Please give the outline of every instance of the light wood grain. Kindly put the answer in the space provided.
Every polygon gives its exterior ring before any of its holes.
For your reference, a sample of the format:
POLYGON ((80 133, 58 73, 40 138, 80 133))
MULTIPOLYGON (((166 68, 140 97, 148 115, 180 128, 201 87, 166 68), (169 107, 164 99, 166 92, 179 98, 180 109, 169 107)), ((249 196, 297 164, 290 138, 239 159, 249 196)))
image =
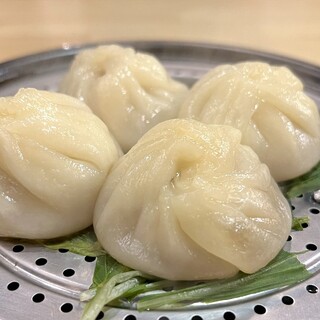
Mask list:
POLYGON ((284 55, 320 65, 320 0, 315 0, 276 1, 242 0, 219 1, 209 0, 200 1, 194 0, 164 0, 160 1, 144 0, 39 0, 0 0, 0 62, 41 51, 91 42, 125 40, 165 40, 215 43, 246 47, 284 55))

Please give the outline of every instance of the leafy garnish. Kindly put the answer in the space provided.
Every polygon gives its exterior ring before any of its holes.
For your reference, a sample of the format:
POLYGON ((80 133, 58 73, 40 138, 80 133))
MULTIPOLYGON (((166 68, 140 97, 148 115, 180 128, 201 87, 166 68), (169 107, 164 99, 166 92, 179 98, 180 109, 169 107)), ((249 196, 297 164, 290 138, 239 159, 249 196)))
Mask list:
POLYGON ((94 320, 99 314, 105 305, 114 300, 122 296, 126 292, 134 287, 139 284, 139 280, 135 277, 142 277, 145 275, 138 271, 129 271, 127 272, 119 273, 107 278, 101 283, 96 287, 96 293, 93 299, 85 305, 84 311, 82 315, 81 320, 94 320))
POLYGON ((217 280, 204 283, 204 284, 178 290, 157 294, 143 296, 137 303, 137 307, 139 311, 163 308, 176 308, 196 302, 212 303, 212 302, 228 300, 273 289, 276 289, 295 284, 310 277, 311 274, 307 271, 304 265, 297 259, 296 255, 282 250, 275 259, 266 266, 255 273, 250 275, 240 273, 236 276, 230 279, 217 280))
POLYGON ((67 238, 41 241, 40 243, 46 247, 52 249, 56 250, 61 249, 66 249, 73 253, 85 256, 97 257, 106 255, 105 251, 97 240, 96 235, 91 227, 83 232, 67 238))
POLYGON ((284 193, 287 197, 287 198, 291 199, 299 195, 309 192, 313 192, 319 189, 320 189, 320 161, 315 167, 305 174, 301 176, 291 180, 281 183, 280 185, 284 193))
POLYGON ((132 300, 140 294, 144 294, 151 291, 167 289, 168 288, 172 288, 177 284, 172 281, 168 280, 160 280, 158 281, 148 282, 140 284, 129 290, 122 296, 126 298, 132 300))
POLYGON ((298 231, 302 231, 304 229, 303 226, 303 225, 308 223, 309 221, 309 217, 307 216, 303 216, 305 217, 293 217, 292 224, 292 230, 298 231))
POLYGON ((131 271, 131 269, 121 264, 114 259, 113 259, 110 255, 106 254, 98 257, 97 260, 93 278, 92 284, 89 289, 93 289, 97 287, 108 279, 120 273, 131 271))
POLYGON ((239 272, 234 278, 220 280, 208 281, 200 285, 189 285, 193 283, 184 282, 181 289, 173 290, 169 292, 153 293, 146 295, 142 295, 147 292, 165 288, 170 286, 175 287, 177 283, 167 280, 155 280, 151 281, 147 275, 140 272, 131 270, 115 261, 109 256, 102 256, 97 259, 97 266, 93 280, 93 284, 89 290, 84 292, 81 296, 82 301, 92 300, 86 306, 83 315, 82 320, 94 320, 102 309, 108 304, 117 305, 122 305, 118 298, 124 298, 136 300, 136 306, 139 311, 155 309, 176 309, 195 302, 209 303, 228 300, 252 294, 254 294, 295 284, 309 278, 311 274, 297 258, 296 254, 290 253, 282 250, 275 259, 271 261, 268 265, 255 273, 250 275, 239 272))
POLYGON ((121 264, 114 259, 110 255, 106 254, 98 257, 96 263, 95 269, 92 281, 90 288, 82 293, 80 297, 80 301, 86 301, 90 300, 95 296, 97 292, 97 288, 101 287, 105 283, 111 278, 116 275, 133 270, 121 264))

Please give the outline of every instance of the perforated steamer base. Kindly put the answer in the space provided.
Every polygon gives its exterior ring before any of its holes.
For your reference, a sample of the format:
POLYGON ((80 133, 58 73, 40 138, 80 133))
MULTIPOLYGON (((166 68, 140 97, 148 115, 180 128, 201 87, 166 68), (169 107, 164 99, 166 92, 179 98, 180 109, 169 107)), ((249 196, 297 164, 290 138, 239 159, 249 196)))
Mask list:
MULTIPOLYGON (((0 240, 0 319, 4 320, 73 319, 80 319, 83 306, 79 301, 79 293, 90 286, 95 263, 93 259, 72 254, 64 250, 52 251, 36 245, 0 240)), ((310 221, 301 232, 292 232, 284 249, 296 252, 306 250, 308 251, 298 257, 314 275, 308 280, 289 288, 207 305, 199 304, 193 305, 181 310, 139 312, 135 310, 119 309, 113 308, 100 315, 98 319, 110 319, 133 320, 145 319, 152 320, 176 320, 181 319, 200 320, 223 319, 228 320, 239 319, 284 319, 320 319, 320 233, 320 208, 312 194, 308 194, 293 199, 292 204, 296 216, 309 216, 310 221)), ((286 65, 304 82, 307 93, 320 105, 320 68, 287 58, 235 48, 200 44, 140 42, 125 43, 125 44, 156 55, 166 67, 171 75, 190 85, 203 74, 216 65, 251 60, 265 61, 277 65, 286 65)), ((82 48, 55 51, 27 57, 0 65, 0 96, 14 95, 20 87, 33 87, 41 89, 56 90, 73 56, 82 48)))

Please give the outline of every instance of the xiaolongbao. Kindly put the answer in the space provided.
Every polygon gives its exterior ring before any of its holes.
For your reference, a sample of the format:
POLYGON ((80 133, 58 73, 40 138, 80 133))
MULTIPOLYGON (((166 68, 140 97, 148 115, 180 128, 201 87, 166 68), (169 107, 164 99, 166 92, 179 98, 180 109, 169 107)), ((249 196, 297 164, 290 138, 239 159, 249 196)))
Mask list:
POLYGON ((242 143, 251 146, 258 155, 261 161, 267 164, 273 177, 278 181, 282 181, 294 178, 308 171, 320 161, 320 121, 317 107, 313 100, 303 92, 303 83, 285 67, 273 67, 265 63, 253 62, 247 62, 234 65, 223 65, 212 70, 196 83, 182 105, 179 117, 196 119, 202 122, 213 124, 224 124, 233 126, 242 131, 242 143))
POLYGON ((98 198, 94 216, 94 228, 99 241, 108 253, 123 264, 156 276, 173 280, 194 280, 230 277, 240 270, 247 273, 253 273, 264 266, 275 257, 285 243, 291 228, 291 213, 289 205, 271 176, 266 165, 261 163, 251 148, 240 144, 241 136, 240 131, 229 126, 208 125, 192 120, 175 119, 157 125, 141 138, 137 144, 124 156, 118 161, 109 174, 98 198))
POLYGON ((92 224, 94 206, 99 191, 111 166, 119 157, 120 148, 117 147, 104 123, 92 113, 86 105, 74 98, 60 94, 30 89, 22 89, 13 97, 0 97, 0 236, 28 238, 51 238, 66 235, 80 230, 92 224))
POLYGON ((104 121, 119 143, 125 153, 138 141, 143 134, 156 124, 165 120, 177 117, 181 103, 187 91, 186 86, 176 81, 172 80, 164 68, 157 59, 150 55, 136 52, 131 48, 124 48, 114 45, 109 45, 86 50, 78 54, 63 81, 61 87, 61 91, 70 95, 77 97, 86 102, 96 115, 104 121))

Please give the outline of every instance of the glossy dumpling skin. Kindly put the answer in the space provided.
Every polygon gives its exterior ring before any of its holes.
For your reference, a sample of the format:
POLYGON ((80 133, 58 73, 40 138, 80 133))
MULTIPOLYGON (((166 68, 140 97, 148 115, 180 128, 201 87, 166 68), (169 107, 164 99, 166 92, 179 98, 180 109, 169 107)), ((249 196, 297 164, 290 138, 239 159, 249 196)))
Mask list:
POLYGON ((291 228, 291 213, 289 205, 271 176, 266 165, 261 163, 251 148, 240 144, 241 136, 240 131, 229 126, 208 125, 192 120, 175 119, 163 122, 152 129, 124 156, 115 165, 108 176, 99 196, 94 215, 94 228, 99 241, 102 245, 115 259, 128 266, 162 278, 174 280, 193 280, 223 278, 232 276, 240 270, 247 273, 253 273, 267 264, 279 251, 285 243, 291 228))
POLYGON ((147 54, 136 52, 131 48, 125 48, 114 45, 109 45, 86 50, 78 54, 70 68, 61 85, 61 91, 84 100, 92 110, 97 115, 104 121, 119 143, 125 153, 138 141, 141 136, 156 124, 165 120, 177 117, 181 102, 185 96, 187 90, 186 86, 172 79, 158 60, 152 56, 147 54))
POLYGON ((267 164, 273 177, 278 181, 289 180, 305 173, 318 163, 320 159, 320 123, 318 110, 315 102, 303 92, 303 84, 288 68, 271 66, 265 63, 255 62, 248 62, 232 65, 225 65, 217 67, 205 75, 194 85, 182 106, 179 117, 196 119, 202 122, 213 124, 224 124, 233 126, 242 131, 242 143, 251 146, 258 155, 261 161, 267 164))
POLYGON ((31 89, 22 89, 13 97, 6 97, 0 98, 0 236, 36 239, 52 238, 67 235, 87 227, 92 224, 94 206, 99 191, 111 166, 119 157, 120 148, 116 145, 107 128, 103 122, 91 112, 85 104, 74 98, 65 95, 31 89))

